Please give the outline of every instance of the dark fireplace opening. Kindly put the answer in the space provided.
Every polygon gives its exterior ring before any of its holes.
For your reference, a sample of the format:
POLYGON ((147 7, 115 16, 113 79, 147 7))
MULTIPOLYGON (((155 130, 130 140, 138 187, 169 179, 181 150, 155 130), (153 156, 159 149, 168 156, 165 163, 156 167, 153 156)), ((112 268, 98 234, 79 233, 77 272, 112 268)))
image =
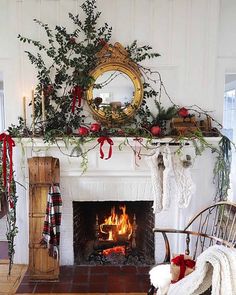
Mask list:
POLYGON ((114 201, 107 202, 73 202, 73 236, 75 264, 82 265, 100 264, 123 265, 152 265, 154 262, 154 235, 152 231, 154 224, 154 215, 152 209, 152 201, 128 201, 124 202, 114 201))

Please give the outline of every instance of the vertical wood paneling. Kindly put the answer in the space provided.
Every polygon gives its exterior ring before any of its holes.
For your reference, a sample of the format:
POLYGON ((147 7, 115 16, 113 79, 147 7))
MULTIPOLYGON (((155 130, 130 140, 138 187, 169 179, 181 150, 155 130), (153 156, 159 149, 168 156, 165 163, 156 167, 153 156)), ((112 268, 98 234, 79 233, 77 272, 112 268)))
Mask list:
POLYGON ((191 16, 192 14, 191 39, 191 46, 189 66, 190 66, 190 73, 189 78, 194 81, 198 81, 198 83, 192 83, 191 87, 191 91, 189 91, 189 95, 191 95, 194 101, 197 105, 201 105, 202 86, 203 66, 205 50, 205 33, 207 29, 205 24, 206 22, 206 7, 208 0, 192 0, 192 11, 191 16))
MULTIPOLYGON (((207 108, 214 110, 219 109, 220 112, 223 113, 223 109, 220 104, 216 107, 215 97, 216 91, 216 62, 215 58, 218 54, 218 45, 220 40, 218 39, 219 25, 220 5, 220 1, 209 0, 208 8, 207 23, 206 25, 208 30, 206 41, 205 59, 205 63, 204 67, 205 71, 204 75, 203 86, 206 90, 206 99, 208 102, 207 108)), ((222 103, 223 101, 223 95, 222 97, 222 103)))
POLYGON ((0 53, 0 57, 7 57, 9 52, 8 51, 9 46, 10 46, 9 42, 8 33, 6 29, 7 27, 8 29, 10 25, 9 21, 10 23, 9 12, 10 14, 9 5, 9 1, 5 0, 2 0, 0 6, 1 4, 0 15, 0 36, 1 40, 0 53))
POLYGON ((113 1, 107 0, 97 0, 97 3, 98 11, 101 11, 102 13, 98 23, 98 25, 102 25, 106 22, 110 26, 112 26, 112 42, 115 42, 119 40, 119 37, 120 33, 117 29, 117 19, 116 14, 117 16, 117 10, 119 7, 119 0, 111 0, 113 1))
MULTIPOLYGON (((168 59, 169 49, 169 44, 170 46, 169 38, 170 34, 169 27, 169 10, 170 6, 169 1, 163 0, 156 0, 158 1, 154 1, 153 6, 154 11, 152 15, 153 15, 153 21, 151 27, 152 32, 153 30, 153 39, 151 43, 154 49, 161 54, 161 56, 158 60, 158 64, 168 64, 169 58, 168 59)), ((148 32, 147 39, 149 35, 149 33, 148 32)))
POLYGON ((116 10, 116 24, 115 24, 117 35, 117 41, 124 45, 126 45, 132 42, 133 35, 132 26, 134 13, 133 8, 133 1, 121 0, 119 0, 119 3, 116 3, 116 7, 112 8, 116 10), (122 8, 126 7, 125 8, 125 9, 122 8))
POLYGON ((181 102, 186 98, 185 96, 186 92, 185 87, 186 89, 186 83, 185 79, 186 77, 185 73, 187 69, 187 50, 189 45, 188 41, 189 31, 189 24, 187 25, 189 19, 188 14, 190 10, 191 5, 191 1, 187 0, 181 0, 177 1, 173 1, 172 15, 173 19, 172 20, 172 48, 171 50, 172 60, 170 63, 179 66, 178 84, 178 88, 179 92, 175 91, 175 95, 174 97, 177 103, 181 104, 181 102))
MULTIPOLYGON (((218 18, 217 11, 219 4, 219 0, 131 0, 97 0, 98 11, 102 11, 100 23, 108 22, 113 28, 113 42, 119 41, 125 45, 136 39, 141 44, 150 44, 155 50, 163 55, 155 61, 146 62, 148 66, 156 67, 165 66, 181 66, 179 80, 183 104, 194 101, 200 104, 212 95, 213 84, 212 73, 214 65, 216 41, 216 27, 218 27, 218 18), (202 99, 202 89, 204 89, 205 95, 202 99)), ((0 58, 10 55, 15 68, 14 73, 20 73, 14 82, 17 88, 17 95, 21 97, 24 91, 29 96, 32 85, 36 83, 35 71, 23 51, 26 49, 34 52, 34 48, 27 44, 23 45, 16 38, 18 32, 46 43, 45 33, 31 21, 35 17, 47 23, 53 28, 57 23, 65 26, 70 30, 74 28, 68 17, 68 12, 77 13, 84 0, 19 0, 11 1, 1 0, 0 21, 5 25, 0 27, 0 36, 7 41, 2 43, 0 50, 0 58), (16 18, 12 17, 16 12, 16 18)), ((22 111, 11 115, 16 118, 21 115, 22 111)), ((171 79, 168 87, 172 88, 171 79)))
POLYGON ((137 1, 134 1, 134 23, 135 25, 134 30, 134 34, 133 38, 139 41, 140 44, 145 44, 150 43, 150 39, 151 19, 152 15, 151 10, 151 5, 152 1, 150 0, 141 0, 137 1))
MULTIPOLYGON (((19 18, 18 31, 21 35, 29 38, 35 40, 40 40, 41 38, 42 30, 39 25, 36 24, 33 19, 41 20, 40 7, 40 1, 23 0, 19 6, 18 14, 19 18)), ((19 45, 19 53, 21 61, 20 64, 20 76, 22 80, 22 90, 19 96, 26 95, 27 104, 30 100, 30 91, 36 83, 36 72, 34 66, 31 64, 25 51, 29 51, 34 54, 38 53, 35 47, 26 43, 20 42, 18 38, 16 41, 19 45)), ((29 111, 27 108, 27 115, 29 115, 29 111)))
POLYGON ((70 20, 68 14, 71 13, 75 15, 77 14, 75 7, 75 4, 78 2, 76 1, 61 0, 56 3, 58 3, 57 8, 58 6, 58 20, 61 25, 67 28, 68 32, 72 32, 74 30, 74 26, 72 20, 70 20))
POLYGON ((174 13, 173 15, 174 9, 174 2, 173 0, 169 0, 168 18, 169 18, 168 22, 169 36, 169 43, 168 47, 169 51, 169 59, 168 63, 171 64, 173 63, 173 33, 173 19, 174 13))
MULTIPOLYGON (((192 29, 192 0, 187 0, 186 7, 186 22, 185 27, 186 25, 185 38, 185 53, 186 55, 184 63, 184 69, 185 81, 186 85, 189 85, 189 81, 188 80, 190 77, 190 55, 191 49, 192 43, 191 45, 192 29)), ((187 91, 186 87, 185 86, 186 95, 188 96, 189 94, 187 91)))

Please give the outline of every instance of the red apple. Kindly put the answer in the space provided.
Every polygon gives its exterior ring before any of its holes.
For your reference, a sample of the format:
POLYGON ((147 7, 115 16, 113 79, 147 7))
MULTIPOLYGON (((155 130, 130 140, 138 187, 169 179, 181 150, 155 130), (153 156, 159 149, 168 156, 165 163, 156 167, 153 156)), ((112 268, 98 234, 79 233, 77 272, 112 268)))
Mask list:
POLYGON ((88 135, 89 131, 89 129, 85 127, 81 126, 80 128, 79 126, 78 133, 80 136, 84 136, 88 135))
POLYGON ((156 136, 160 135, 161 131, 161 128, 157 125, 155 126, 153 126, 150 131, 151 131, 152 135, 156 136))
POLYGON ((186 118, 189 114, 189 113, 188 109, 187 109, 183 107, 178 110, 178 115, 183 118, 186 118))
POLYGON ((92 132, 99 132, 101 129, 101 125, 98 123, 93 123, 92 125, 91 123, 90 130, 92 132))
POLYGON ((51 94, 53 91, 53 85, 50 84, 50 85, 45 86, 43 92, 44 90, 44 95, 47 96, 51 95, 51 94))
POLYGON ((125 135, 125 132, 121 129, 120 129, 117 131, 118 135, 123 136, 125 135))

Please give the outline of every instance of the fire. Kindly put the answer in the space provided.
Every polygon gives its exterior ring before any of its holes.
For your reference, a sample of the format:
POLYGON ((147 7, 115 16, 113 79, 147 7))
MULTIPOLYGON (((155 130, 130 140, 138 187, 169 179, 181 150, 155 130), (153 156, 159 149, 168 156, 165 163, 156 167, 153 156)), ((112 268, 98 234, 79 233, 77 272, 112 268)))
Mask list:
POLYGON ((108 234, 108 236, 107 240, 114 241, 126 239, 126 240, 131 238, 132 232, 132 227, 130 223, 128 214, 126 212, 126 206, 124 205, 125 206, 120 206, 119 208, 122 212, 122 214, 118 215, 115 211, 115 207, 112 207, 111 211, 111 215, 107 218, 105 219, 104 223, 100 225, 100 231, 103 233, 108 234))

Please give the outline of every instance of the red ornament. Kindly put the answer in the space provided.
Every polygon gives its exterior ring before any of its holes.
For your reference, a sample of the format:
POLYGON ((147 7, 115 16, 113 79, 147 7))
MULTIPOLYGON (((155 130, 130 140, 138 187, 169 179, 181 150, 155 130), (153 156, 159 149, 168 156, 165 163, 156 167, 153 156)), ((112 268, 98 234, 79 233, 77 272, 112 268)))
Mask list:
POLYGON ((53 85, 49 84, 51 85, 47 85, 44 89, 44 95, 46 96, 50 96, 52 94, 53 90, 54 90, 53 85))
POLYGON ((189 114, 189 113, 188 109, 187 109, 183 107, 178 110, 178 115, 183 118, 186 118, 189 114))
POLYGON ((155 126, 153 126, 150 131, 151 131, 152 135, 156 136, 160 135, 161 131, 161 128, 157 125, 155 126))
POLYGON ((89 131, 89 129, 85 127, 81 127, 78 129, 78 133, 80 136, 84 136, 88 135, 89 131))
POLYGON ((95 132, 99 132, 101 129, 101 125, 98 123, 93 123, 92 125, 91 123, 90 130, 90 131, 95 132))
POLYGON ((73 37, 72 36, 69 40, 69 43, 74 44, 76 43, 76 39, 73 37))
POLYGON ((118 135, 122 136, 126 134, 125 133, 122 129, 120 129, 116 132, 118 132, 118 135))

